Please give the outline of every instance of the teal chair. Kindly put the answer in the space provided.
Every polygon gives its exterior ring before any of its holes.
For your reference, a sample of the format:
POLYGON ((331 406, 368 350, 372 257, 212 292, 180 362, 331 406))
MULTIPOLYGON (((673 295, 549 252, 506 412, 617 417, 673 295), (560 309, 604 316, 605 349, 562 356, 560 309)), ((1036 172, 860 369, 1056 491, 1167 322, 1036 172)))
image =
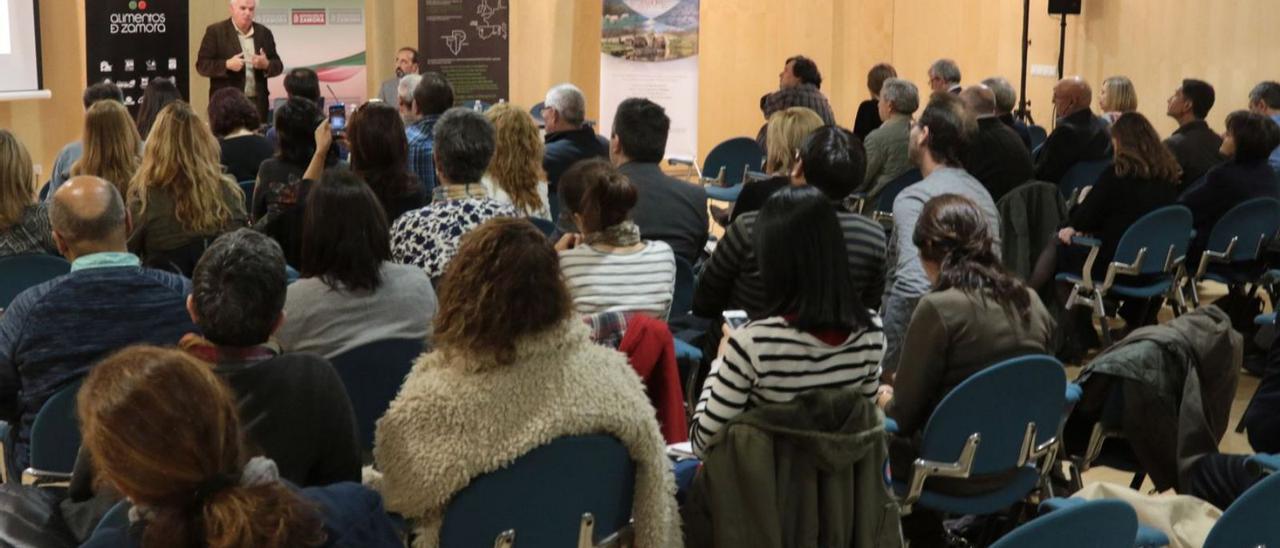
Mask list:
POLYGON ((763 165, 765 156, 758 143, 753 139, 745 137, 730 138, 712 148, 700 168, 692 159, 670 158, 667 163, 674 165, 687 165, 695 170, 701 183, 705 185, 709 199, 735 203, 750 172, 759 172, 763 165))
POLYGON ((59 390, 45 402, 36 416, 31 429, 28 467, 22 472, 22 484, 27 485, 58 484, 69 481, 81 444, 81 439, 76 408, 76 400, 82 379, 78 379, 59 390))
POLYGON ((397 395, 414 362, 424 349, 424 342, 416 339, 389 339, 374 342, 352 349, 334 357, 331 361, 344 385, 353 407, 361 446, 364 451, 372 451, 376 422, 385 413, 391 402, 397 395))
MULTIPOLYGON (((1056 532, 1065 540, 1074 540, 1081 538, 1073 535, 1092 534, 1094 528, 1101 530, 1114 529, 1116 518, 1120 515, 1132 516, 1134 528, 1127 537, 1115 536, 1107 537, 1113 542, 1123 542, 1123 544, 1101 544, 1108 546, 1144 548, 1159 548, 1170 545, 1169 538, 1162 531, 1139 523, 1135 512, 1129 505, 1121 501, 1111 500, 1086 501, 1078 498, 1051 498, 1041 503, 1039 508, 1042 513, 1051 512, 1055 515, 1062 513, 1076 513, 1078 517, 1069 519, 1081 530, 1073 533, 1062 531, 1056 532), (1089 513, 1092 517, 1081 519, 1078 515, 1083 513, 1083 508, 1096 507, 1101 503, 1107 503, 1113 506, 1107 511, 1112 515, 1099 519, 1095 513, 1089 513)), ((1006 546, 1044 546, 1050 547, 1083 546, 1095 546, 1093 542, 1060 544, 1046 540, 1047 544, 1010 544, 1006 546)), ((1038 518, 1031 523, 1037 523, 1049 517, 1038 518)), ((999 542, 996 546, 1005 546, 999 542)))
POLYGON ((592 546, 621 541, 629 537, 636 467, 625 447, 616 439, 601 434, 558 438, 519 457, 511 465, 476 478, 450 501, 445 511, 440 536, 440 548, 465 548, 499 546, 522 548, 592 546))
POLYGON ((1059 182, 1058 186, 1063 199, 1074 202, 1083 188, 1093 185, 1114 162, 1110 159, 1086 160, 1080 161, 1070 167, 1059 182))
POLYGON ((1138 526, 1137 513, 1126 503, 1113 500, 1088 501, 1070 508, 1046 514, 1018 527, 995 543, 991 548, 1132 548, 1138 526))
POLYGON ((1203 548, 1250 548, 1262 546, 1271 547, 1280 546, 1280 514, 1276 511, 1280 506, 1280 474, 1272 474, 1253 486, 1227 508, 1208 535, 1203 548))
POLYGON ((1194 273, 1186 285, 1190 290, 1192 306, 1199 306, 1199 296, 1196 290, 1196 284, 1204 280, 1212 280, 1231 287, 1254 284, 1251 294, 1261 287, 1260 279, 1265 272, 1263 254, 1280 229, 1280 201, 1273 198, 1257 198, 1240 203, 1223 215, 1210 231, 1194 273))
POLYGON ((97 535, 101 532, 111 529, 124 529, 129 527, 129 512, 132 506, 128 500, 121 500, 114 505, 102 518, 94 528, 93 535, 97 535))
POLYGON ((70 263, 61 257, 41 254, 25 254, 0 258, 0 310, 7 308, 18 295, 27 289, 62 275, 67 274, 70 270, 70 263))

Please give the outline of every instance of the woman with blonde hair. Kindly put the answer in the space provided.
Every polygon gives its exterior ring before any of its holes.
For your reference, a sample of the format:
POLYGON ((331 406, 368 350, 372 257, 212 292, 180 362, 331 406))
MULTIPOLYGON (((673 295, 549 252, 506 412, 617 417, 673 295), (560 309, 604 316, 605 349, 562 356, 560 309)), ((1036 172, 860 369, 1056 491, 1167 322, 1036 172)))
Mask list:
POLYGON ((498 202, 510 204, 524 216, 551 220, 546 177, 541 164, 544 153, 544 144, 529 113, 509 103, 503 103, 493 107, 484 114, 494 127, 496 143, 495 153, 487 171, 481 182, 491 197, 498 202))
POLYGON ((758 211, 773 193, 791 183, 791 177, 800 145, 806 136, 824 125, 820 116, 812 110, 804 107, 792 107, 776 112, 770 116, 766 129, 767 148, 764 169, 772 178, 762 181, 755 181, 745 185, 734 207, 729 221, 735 221, 743 214, 754 211, 758 211))
POLYGON ((137 129, 125 106, 115 101, 99 101, 90 107, 86 114, 83 135, 83 156, 71 167, 71 174, 75 176, 84 175, 97 176, 110 182, 117 187, 122 196, 126 195, 131 181, 139 166, 142 142, 137 129))
POLYGON ((0 129, 0 257, 32 253, 58 254, 52 238, 52 231, 46 203, 35 199, 33 183, 35 177, 30 155, 21 142, 9 131, 0 129))
POLYGON ((189 276, 204 248, 220 234, 245 225, 246 216, 243 193, 236 182, 223 173, 220 162, 220 148, 208 125, 199 118, 189 104, 178 100, 160 111, 145 147, 142 164, 130 184, 127 201, 135 224, 128 243, 130 251, 140 256, 145 264, 177 270, 189 276))
POLYGON ((1132 82, 1127 76, 1113 76, 1104 80, 1099 92, 1099 107, 1102 112, 1102 116, 1110 123, 1114 123, 1122 114, 1136 111, 1138 104, 1136 91, 1132 82))

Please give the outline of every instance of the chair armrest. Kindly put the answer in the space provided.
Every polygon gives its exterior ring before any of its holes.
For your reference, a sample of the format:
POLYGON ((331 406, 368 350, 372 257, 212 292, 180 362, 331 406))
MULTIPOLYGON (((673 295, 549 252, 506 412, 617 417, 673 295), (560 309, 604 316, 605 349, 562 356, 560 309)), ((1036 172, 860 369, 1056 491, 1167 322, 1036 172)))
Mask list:
POLYGON ((1255 325, 1275 325, 1277 322, 1277 313, 1271 313, 1258 315, 1254 320, 1255 325))
POLYGON ((884 417, 884 427, 886 432, 892 434, 897 434, 899 431, 899 427, 897 423, 894 419, 888 417, 884 417))
POLYGON ((56 472, 39 470, 32 468, 28 468, 22 472, 21 484, 25 486, 50 487, 65 487, 69 485, 72 475, 69 473, 56 472))
POLYGON ((676 156, 668 157, 668 165, 680 165, 689 166, 691 167, 696 165, 694 159, 687 157, 676 156))
POLYGON ((1090 247, 1101 248, 1102 242, 1098 238, 1076 235, 1071 238, 1072 245, 1078 245, 1090 247))
POLYGON ((1280 471, 1280 455, 1266 454, 1257 454, 1248 458, 1247 462, 1251 466, 1264 473, 1271 474, 1280 471))
POLYGON ((1067 386, 1065 396, 1067 406, 1073 406, 1078 404, 1083 394, 1083 389, 1079 384, 1073 383, 1068 383, 1067 386))

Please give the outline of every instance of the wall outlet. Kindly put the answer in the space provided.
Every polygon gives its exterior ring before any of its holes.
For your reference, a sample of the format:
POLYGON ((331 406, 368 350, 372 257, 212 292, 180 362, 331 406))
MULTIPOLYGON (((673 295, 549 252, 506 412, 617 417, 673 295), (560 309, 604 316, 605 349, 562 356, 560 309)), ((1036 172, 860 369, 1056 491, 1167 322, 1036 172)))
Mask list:
POLYGON ((1030 73, 1032 76, 1049 77, 1057 77, 1057 68, 1053 65, 1033 64, 1030 68, 1030 73))

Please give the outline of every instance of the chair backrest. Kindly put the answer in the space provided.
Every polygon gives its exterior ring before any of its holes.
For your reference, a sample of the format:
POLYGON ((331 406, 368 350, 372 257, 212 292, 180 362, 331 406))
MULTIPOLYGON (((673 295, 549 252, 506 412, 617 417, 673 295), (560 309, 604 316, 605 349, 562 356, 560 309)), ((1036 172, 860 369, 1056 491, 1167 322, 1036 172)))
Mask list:
POLYGON ((912 168, 885 185, 880 194, 875 205, 875 211, 891 213, 893 209, 893 203, 897 196, 902 190, 915 183, 921 181, 923 177, 921 171, 916 168, 912 168))
POLYGON ((1233 238, 1237 240, 1229 259, 1232 262, 1252 261, 1258 258, 1280 228, 1280 201, 1273 198, 1255 198, 1238 204, 1221 217, 1209 232, 1206 250, 1220 252, 1225 251, 1233 238))
POLYGON ((932 414, 925 428, 920 454, 923 459, 941 462, 957 462, 968 438, 976 432, 980 437, 971 473, 977 475, 1009 471, 1016 468, 1021 457, 1025 435, 1029 424, 1035 424, 1035 443, 1040 446, 1055 436, 1065 402, 1066 378, 1062 364, 1049 355, 1029 355, 1008 360, 991 366, 965 380, 945 397, 932 414))
POLYGON ((1184 206, 1174 205, 1157 209, 1141 217, 1128 228, 1118 243, 1113 261, 1129 264, 1136 262, 1140 251, 1145 248, 1146 254, 1138 266, 1137 275, 1157 274, 1170 271, 1175 262, 1185 258, 1191 238, 1193 219, 1191 211, 1184 206))
POLYGON ((1226 510, 1213 527, 1205 541, 1204 548, 1269 547, 1280 547, 1280 522, 1277 518, 1277 501, 1280 501, 1280 474, 1271 474, 1250 488, 1232 504, 1226 510))
POLYGON ((732 186, 742 183, 746 171, 759 171, 762 167, 764 159, 764 154, 756 140, 745 137, 738 137, 729 139, 715 146, 708 154, 703 164, 702 173, 704 178, 715 179, 723 168, 725 177, 724 186, 732 186))
POLYGON ((1044 127, 1036 125, 1029 125, 1028 129, 1031 140, 1031 147, 1034 152, 1047 140, 1047 131, 1044 127))
POLYGON ((346 389, 354 410, 362 448, 372 450, 376 422, 385 412, 397 394, 414 362, 424 349, 423 341, 415 339, 387 339, 366 344, 342 353, 331 360, 346 389))
POLYGON ((1116 500, 1096 500, 1044 515, 1018 527, 994 544, 991 548, 1074 548, 1087 546, 1093 548, 1130 548, 1134 546, 1138 525, 1137 513, 1129 504, 1116 500))
POLYGON ((1070 199, 1076 191, 1095 183, 1113 162, 1109 159, 1101 160, 1085 160, 1079 161, 1070 167, 1059 182, 1059 189, 1065 199, 1070 199))
POLYGON ((691 310, 693 295, 695 287, 695 274, 693 268, 688 261, 680 256, 675 256, 676 269, 675 286, 669 318, 677 318, 688 314, 691 310))
POLYGON ((476 478, 452 499, 445 511, 440 537, 440 547, 445 548, 493 546, 496 537, 506 531, 515 530, 517 547, 579 546, 578 539, 583 515, 589 513, 594 517, 593 545, 626 526, 631 517, 635 475, 635 465, 624 446, 612 436, 589 435, 558 438, 521 456, 511 465, 476 478))
POLYGON ((19 294, 29 288, 67 273, 70 269, 70 263, 61 257, 39 254, 30 254, 0 258, 0 309, 6 308, 19 294))
POLYGON ((238 184, 244 194, 245 202, 245 211, 251 214, 253 207, 253 196, 256 185, 256 180, 247 180, 245 181, 239 181, 238 184))
POLYGON ((529 217, 528 220, 549 238, 555 234, 557 228, 555 224, 549 220, 536 217, 529 217))
POLYGON ((83 379, 78 379, 59 390, 45 402, 35 417, 31 431, 30 454, 29 467, 39 471, 71 474, 81 445, 81 436, 78 424, 76 398, 83 379))
POLYGON ((123 529, 129 527, 129 510, 133 507, 127 499, 118 502, 110 508, 95 527, 93 534, 96 535, 101 532, 110 529, 123 529))

